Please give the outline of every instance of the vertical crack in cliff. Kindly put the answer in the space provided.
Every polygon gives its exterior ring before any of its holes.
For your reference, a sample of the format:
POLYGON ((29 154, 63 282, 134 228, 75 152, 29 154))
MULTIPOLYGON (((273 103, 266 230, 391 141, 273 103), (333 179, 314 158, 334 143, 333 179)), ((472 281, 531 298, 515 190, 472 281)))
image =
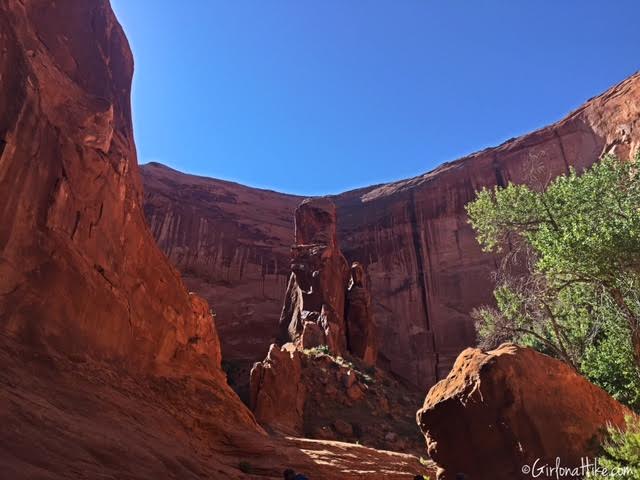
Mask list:
POLYGON ((76 214, 73 228, 70 236, 71 240, 74 240, 76 234, 78 229, 81 217, 81 212, 77 210, 76 214))
POLYGON ((428 309, 428 302, 427 297, 428 293, 424 269, 424 254, 422 246, 417 218, 417 210, 415 196, 415 192, 411 192, 411 202, 408 210, 409 212, 409 218, 411 226, 412 238, 416 257, 417 279, 421 295, 421 300, 425 314, 426 328, 430 331, 431 327, 428 309))
POLYGON ((554 136, 557 138, 559 145, 561 153, 565 168, 565 173, 569 175, 570 169, 570 167, 568 162, 567 159, 562 139, 557 130, 557 129, 553 128, 554 134, 554 136))
MULTIPOLYGON (((425 252, 422 246, 422 242, 417 215, 417 208, 415 194, 415 190, 410 195, 410 205, 408 209, 413 243, 416 257, 417 279, 421 294, 421 299, 425 316, 426 329, 432 342, 432 349, 435 361, 434 368, 435 379, 438 379, 438 355, 436 348, 435 336, 431 327, 431 321, 429 313, 428 296, 428 286, 426 278, 425 266, 425 252)), ((428 255, 428 250, 426 253, 428 255)))
POLYGON ((507 184, 506 180, 501 169, 500 165, 498 161, 497 154, 494 153, 493 157, 492 166, 496 179, 496 183, 499 187, 504 188, 507 184))
POLYGON ((3 153, 6 146, 6 141, 5 141, 2 139, 0 139, 0 160, 2 159, 3 153))

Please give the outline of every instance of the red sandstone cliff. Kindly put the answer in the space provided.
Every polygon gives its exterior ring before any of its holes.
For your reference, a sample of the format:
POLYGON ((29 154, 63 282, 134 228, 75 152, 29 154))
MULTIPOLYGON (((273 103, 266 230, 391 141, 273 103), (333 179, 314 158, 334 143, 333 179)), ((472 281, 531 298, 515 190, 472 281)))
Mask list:
MULTIPOLYGON (((529 181, 534 177, 558 175, 572 166, 581 169, 597 160, 601 154, 612 150, 625 159, 638 145, 640 108, 640 75, 636 74, 588 103, 558 123, 440 167, 424 175, 403 181, 360 189, 332 197, 337 207, 339 244, 348 261, 360 261, 365 265, 371 282, 373 309, 379 337, 386 339, 379 347, 379 364, 423 388, 446 376, 460 350, 474 343, 474 329, 468 314, 474 307, 492 301, 490 275, 495 266, 495 258, 482 253, 467 222, 464 207, 477 189, 490 185, 529 181)), ((219 320, 224 355, 262 360, 270 339, 276 336, 281 296, 285 288, 286 254, 293 239, 292 219, 297 197, 186 175, 156 164, 142 167, 145 186, 145 210, 156 237, 177 267, 187 275, 187 283, 221 308, 237 312, 219 320), (258 199, 259 214, 239 209, 236 205, 251 205, 258 199), (265 269, 264 259, 278 259, 278 269, 265 269), (199 287, 210 281, 227 299, 216 296, 215 290, 199 287), (215 214, 202 213, 203 206, 215 206, 215 214), (241 241, 236 240, 239 225, 243 227, 241 241), (206 230, 193 226, 206 223, 206 230), (247 309, 247 315, 240 315, 242 307, 247 309), (265 271, 278 273, 264 276, 265 271)))
POLYGON ((381 478, 401 478, 421 469, 417 458, 343 444, 268 437, 228 385, 220 368, 220 346, 207 302, 187 292, 146 228, 141 208, 141 191, 132 132, 129 99, 133 62, 127 42, 107 0, 0 0, 0 268, 0 470, 6 478, 133 478, 276 478, 285 466, 309 472, 329 480, 362 478, 363 468, 381 478))
POLYGON ((132 130, 129 99, 133 62, 126 40, 107 3, 96 1, 79 2, 5 1, 1 3, 0 69, 2 90, 0 124, 0 206, 0 329, 30 344, 80 356, 123 361, 138 369, 179 369, 186 359, 192 368, 196 361, 207 371, 217 372, 220 360, 218 341, 206 307, 186 293, 176 272, 169 266, 148 232, 140 206, 141 195, 132 130))
POLYGON ((290 272, 290 248, 293 242, 294 210, 303 198, 243 186, 238 184, 184 174, 155 163, 141 166, 141 173, 144 185, 144 209, 150 228, 160 247, 181 272, 189 289, 203 295, 215 308, 219 320, 217 324, 225 359, 257 361, 263 359, 271 342, 277 335, 277 326, 282 308, 282 302, 290 272))

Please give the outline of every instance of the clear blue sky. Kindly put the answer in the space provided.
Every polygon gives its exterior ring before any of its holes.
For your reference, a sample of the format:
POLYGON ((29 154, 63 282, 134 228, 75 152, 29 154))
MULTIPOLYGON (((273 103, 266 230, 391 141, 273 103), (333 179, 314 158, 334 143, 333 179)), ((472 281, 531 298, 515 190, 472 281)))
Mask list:
POLYGON ((158 161, 187 172, 231 180, 245 184, 298 194, 325 194, 421 174, 442 163, 551 123, 640 68, 639 0, 186 0, 111 0, 128 36, 136 59, 133 99, 135 129, 140 163, 158 161))

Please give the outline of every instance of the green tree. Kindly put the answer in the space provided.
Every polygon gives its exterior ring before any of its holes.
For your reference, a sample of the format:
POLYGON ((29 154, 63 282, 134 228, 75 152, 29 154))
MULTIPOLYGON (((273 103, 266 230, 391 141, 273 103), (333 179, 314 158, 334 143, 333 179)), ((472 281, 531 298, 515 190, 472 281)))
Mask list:
POLYGON ((624 389, 623 384, 633 384, 630 388, 638 388, 638 369, 640 358, 640 157, 626 163, 608 155, 581 175, 573 170, 538 189, 525 185, 510 184, 503 188, 483 189, 467 207, 470 221, 484 250, 500 253, 504 259, 497 274, 495 295, 497 308, 483 307, 474 312, 481 344, 486 347, 507 340, 530 345, 564 360, 575 368, 604 382, 602 369, 611 368, 614 358, 605 358, 597 353, 593 346, 612 347, 611 338, 626 339, 628 348, 620 348, 616 355, 619 364, 631 365, 631 372, 619 380, 615 388, 624 389))

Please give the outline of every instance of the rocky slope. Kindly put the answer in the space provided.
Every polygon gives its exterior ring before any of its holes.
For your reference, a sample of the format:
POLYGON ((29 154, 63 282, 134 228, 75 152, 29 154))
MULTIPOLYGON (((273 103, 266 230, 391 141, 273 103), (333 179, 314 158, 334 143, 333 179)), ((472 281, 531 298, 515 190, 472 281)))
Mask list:
MULTIPOLYGON (((482 186, 503 185, 510 181, 539 184, 573 166, 579 170, 595 162, 604 152, 613 152, 626 159, 638 146, 640 109, 640 75, 635 75, 590 101, 558 123, 440 167, 424 175, 394 183, 364 188, 332 197, 337 206, 339 242, 348 261, 362 261, 371 281, 374 316, 380 338, 386 339, 379 347, 378 363, 423 389, 446 375, 458 353, 474 341, 473 326, 468 314, 474 307, 492 301, 490 275, 497 259, 482 253, 466 220, 464 206, 482 186)), ((260 360, 264 357, 271 339, 276 337, 280 304, 286 281, 288 247, 293 241, 292 214, 300 199, 289 195, 252 189, 227 182, 186 175, 155 163, 142 167, 145 190, 145 212, 159 244, 184 275, 189 286, 226 311, 219 321, 225 358, 260 360)))
POLYGON ((376 478, 407 478, 421 469, 417 458, 344 444, 269 437, 226 383, 220 365, 220 346, 207 303, 186 290, 147 229, 141 209, 141 191, 132 132, 129 99, 133 63, 127 41, 106 0, 4 0, 0 2, 0 210, 0 440, 0 469, 7 477, 60 479, 77 478, 277 478, 285 466, 312 473, 324 479, 356 479, 375 472, 376 478))
POLYGON ((349 441, 376 448, 425 456, 425 447, 415 421, 415 414, 424 394, 399 381, 380 369, 376 369, 357 358, 336 356, 321 348, 299 350, 290 342, 281 347, 272 345, 266 359, 256 364, 251 372, 251 406, 259 423, 268 429, 290 435, 303 436, 307 438, 349 441))

